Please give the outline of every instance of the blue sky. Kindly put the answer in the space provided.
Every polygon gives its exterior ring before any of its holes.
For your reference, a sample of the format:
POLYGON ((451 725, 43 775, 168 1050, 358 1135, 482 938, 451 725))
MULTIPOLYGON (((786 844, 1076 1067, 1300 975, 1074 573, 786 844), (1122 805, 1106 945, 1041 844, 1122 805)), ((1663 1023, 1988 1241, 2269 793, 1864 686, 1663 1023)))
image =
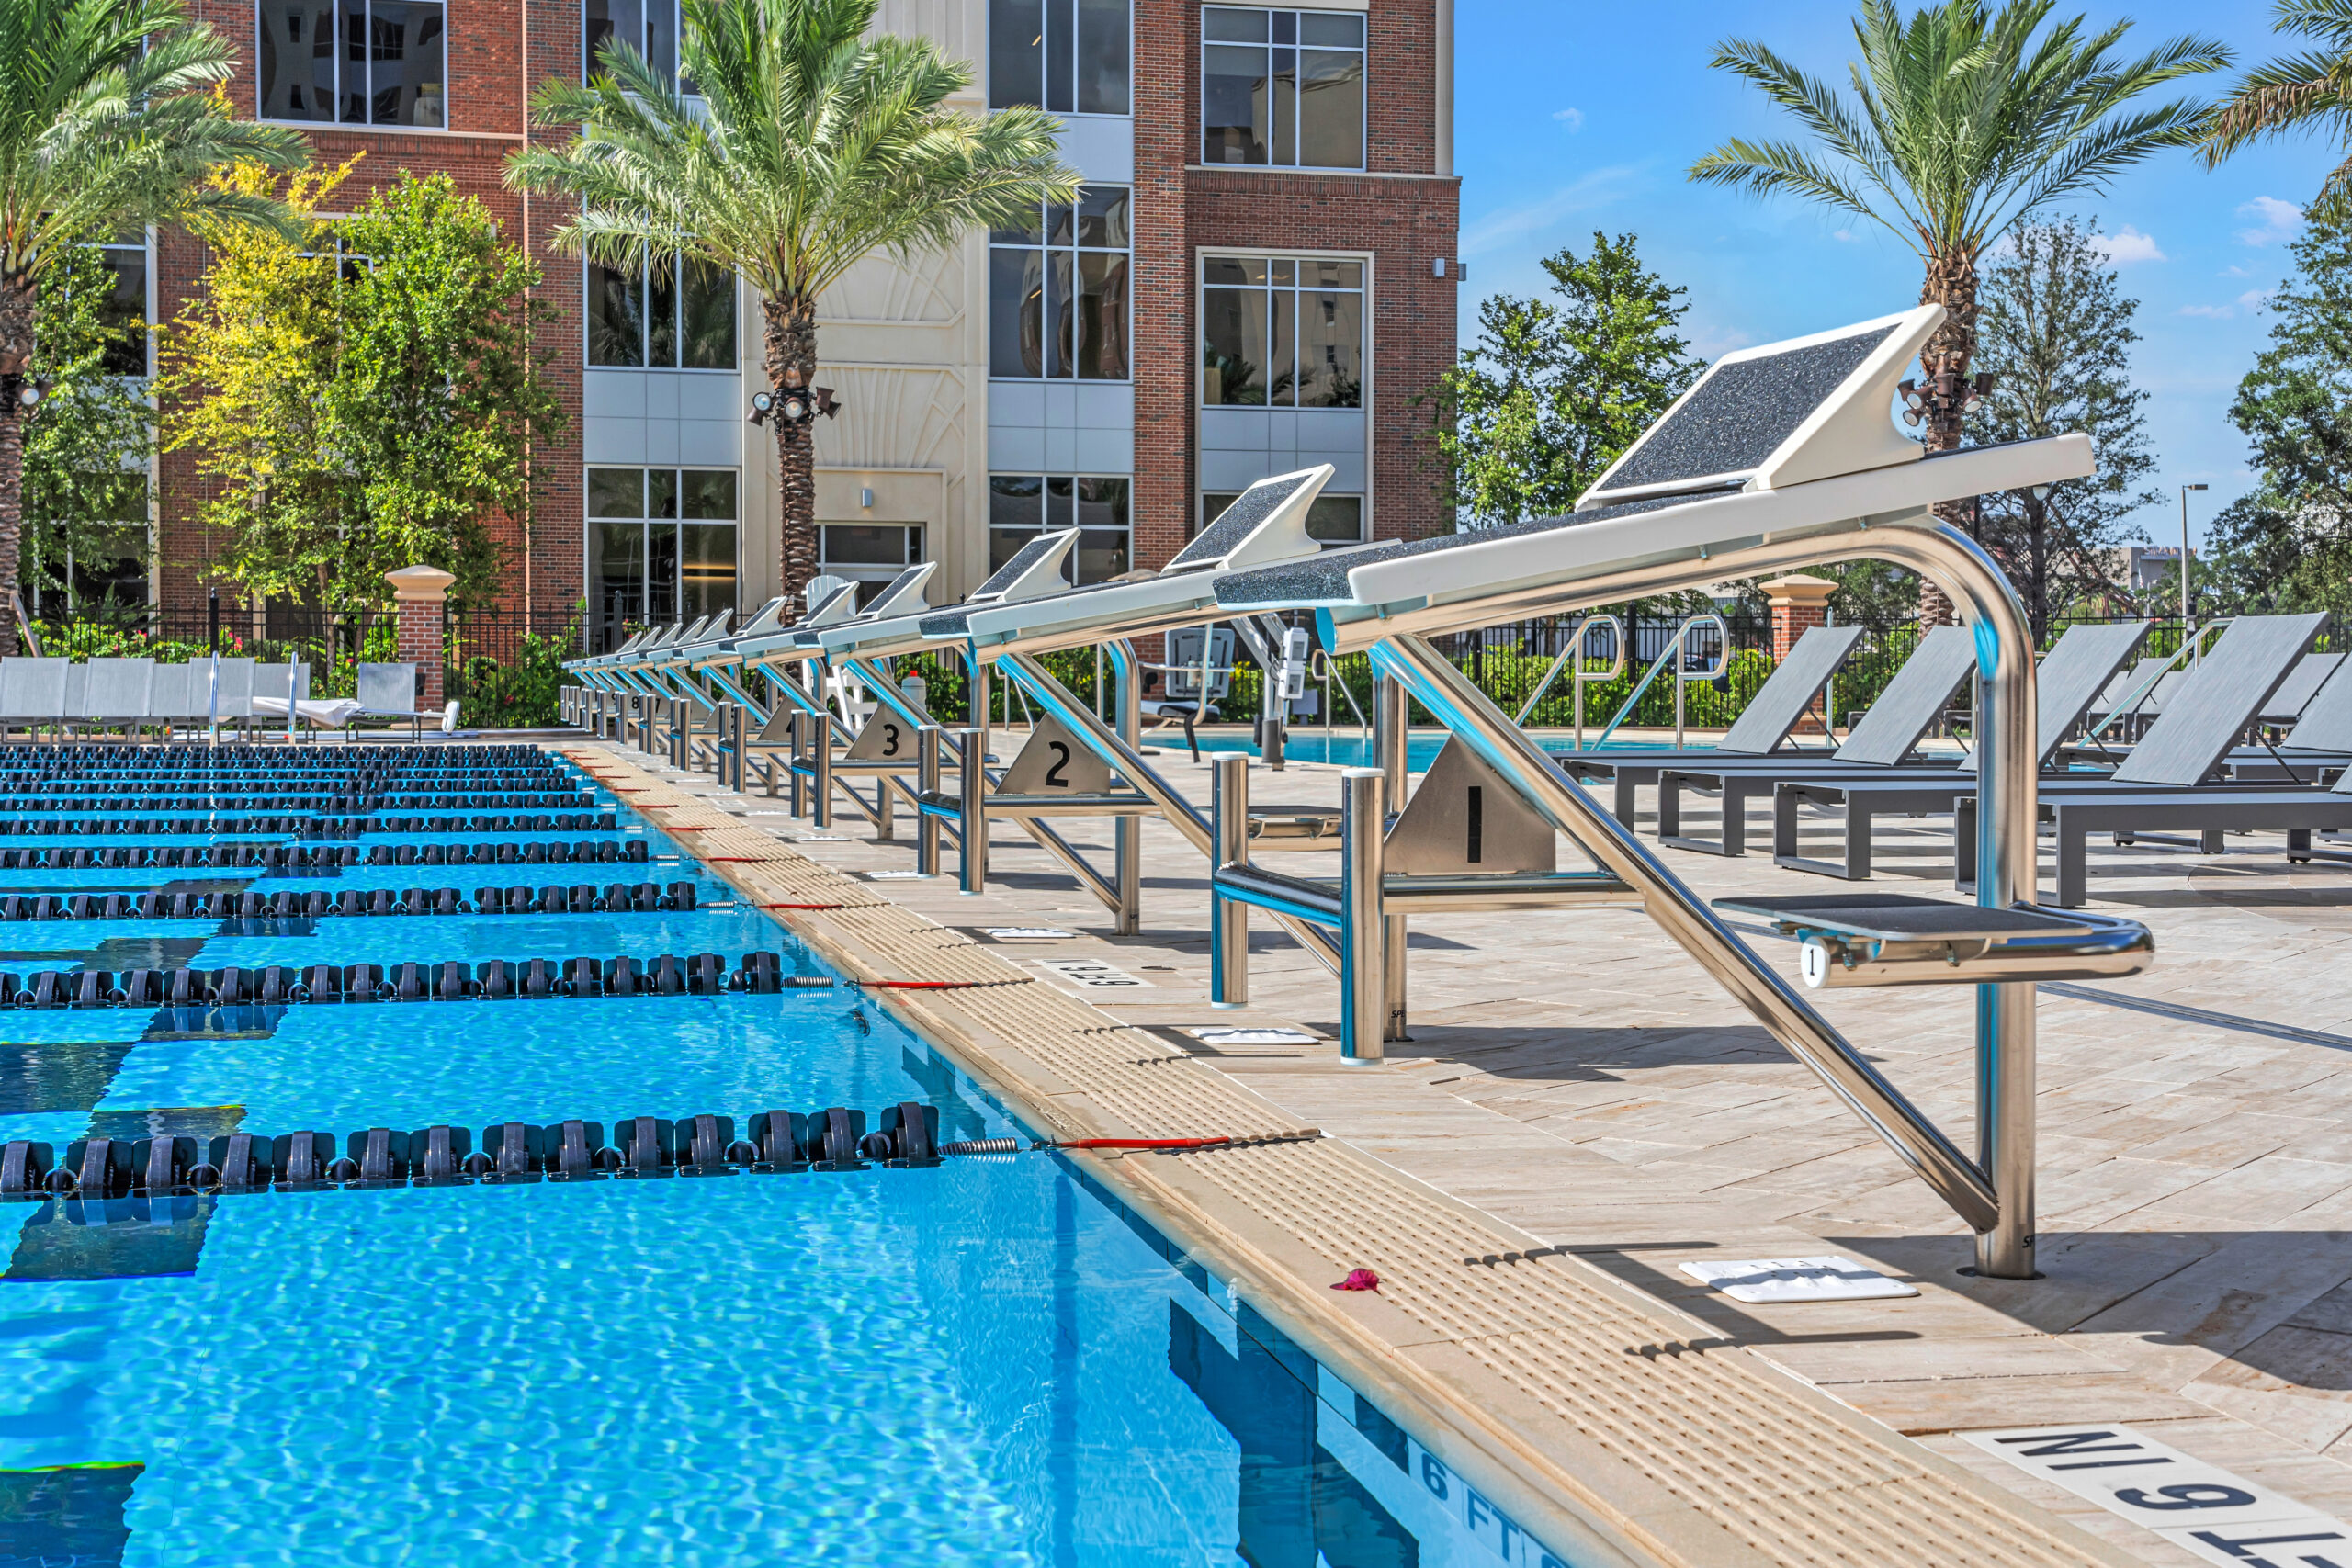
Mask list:
MULTIPOLYGON (((1916 303, 1920 271, 1913 254, 1891 235, 1785 200, 1764 201, 1690 184, 1683 171, 1728 135, 1783 135, 1788 121, 1752 90, 1707 66, 1714 43, 1726 37, 1759 38, 1808 69, 1843 82, 1853 51, 1849 6, 1806 0, 1647 0, 1634 6, 1589 0, 1458 0, 1456 167, 1463 176, 1461 254, 1470 271, 1462 297, 1464 344, 1476 334, 1476 302, 1492 293, 1536 294, 1549 283, 1537 261, 1565 245, 1587 250, 1593 229, 1635 232, 1647 265, 1689 289, 1688 327, 1696 347, 1707 355, 1891 311, 1916 303)), ((2245 440, 2226 418, 2231 394, 2269 332, 2261 297, 2283 278, 2300 211, 2336 158, 2315 140, 2256 149, 2208 174, 2185 152, 2165 154, 2124 174, 2106 195, 2073 206, 2113 236, 2125 291, 2141 301, 2135 376, 2145 389, 2159 486, 2205 481, 2212 491, 2190 498, 2194 528, 2249 485, 2245 440)), ((2095 26, 2129 17, 2128 49, 2188 31, 2221 38, 2243 65, 2283 50, 2270 31, 2268 0, 2170 0, 2123 7, 2096 0, 2080 7, 2095 26)), ((2141 520, 2157 544, 2177 537, 2177 500, 2141 520)))

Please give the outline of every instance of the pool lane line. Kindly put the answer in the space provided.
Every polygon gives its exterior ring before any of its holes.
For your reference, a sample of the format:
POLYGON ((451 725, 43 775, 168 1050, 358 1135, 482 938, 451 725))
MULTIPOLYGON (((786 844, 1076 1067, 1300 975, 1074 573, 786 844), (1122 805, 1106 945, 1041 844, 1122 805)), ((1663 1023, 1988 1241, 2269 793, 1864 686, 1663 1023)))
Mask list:
MULTIPOLYGON (((1724 1554, 1805 1568, 1826 1558, 1907 1564, 2115 1563, 2114 1554, 2075 1525, 1829 1398, 1753 1350, 1711 1338, 1675 1308, 1577 1259, 1546 1258, 1498 1270, 1464 1267, 1461 1257, 1542 1248, 1542 1240, 1329 1138, 1273 1147, 1124 1160, 1115 1151, 1069 1153, 1082 1180, 1104 1187, 1374 1403, 1412 1413, 1429 1449, 1555 1551, 1579 1562, 1713 1564, 1724 1554), (1384 1291, 1333 1297, 1329 1280, 1366 1262, 1380 1266, 1384 1291), (1626 1353, 1684 1341, 1681 1354, 1626 1353), (1770 1510, 1753 1506, 1758 1488, 1776 1499, 1770 1510)), ((1221 1104, 1241 1124, 1286 1118, 1279 1107, 1179 1050, 1148 1063, 1102 1049, 1118 1021, 1050 987, 886 995, 876 1000, 1007 1104, 1070 1138, 1192 1132, 1221 1104)), ((929 963, 1000 975, 1011 966, 981 943, 923 943, 952 931, 905 906, 861 907, 784 924, 848 976, 929 963)), ((801 877, 772 879, 808 894, 859 883, 809 860, 801 877)), ((673 809, 696 807, 751 839, 770 837, 674 786, 673 809)), ((764 902, 771 878, 731 867, 713 872, 764 902)), ((581 751, 627 766, 616 752, 582 744, 581 751)))

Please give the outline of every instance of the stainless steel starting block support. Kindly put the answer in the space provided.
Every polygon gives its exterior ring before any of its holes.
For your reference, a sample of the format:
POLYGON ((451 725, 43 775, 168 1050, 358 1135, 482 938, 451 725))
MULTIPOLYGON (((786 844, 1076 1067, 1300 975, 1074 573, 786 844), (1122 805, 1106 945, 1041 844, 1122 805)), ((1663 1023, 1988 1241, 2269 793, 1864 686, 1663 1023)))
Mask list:
POLYGON ((1388 921, 1384 913, 1385 775, 1380 768, 1347 769, 1342 773, 1342 840, 1340 886, 1342 1011, 1340 1046, 1342 1062, 1380 1061, 1390 994, 1384 976, 1388 921))
POLYGON ((941 748, 944 733, 937 726, 923 726, 918 732, 917 872, 923 876, 937 876, 940 871, 941 825, 937 818, 921 809, 922 797, 938 795, 941 785, 941 748))
POLYGON ((958 804, 960 836, 959 892, 975 897, 983 891, 987 869, 989 840, 984 799, 987 784, 985 762, 987 730, 968 726, 955 733, 958 767, 958 804))

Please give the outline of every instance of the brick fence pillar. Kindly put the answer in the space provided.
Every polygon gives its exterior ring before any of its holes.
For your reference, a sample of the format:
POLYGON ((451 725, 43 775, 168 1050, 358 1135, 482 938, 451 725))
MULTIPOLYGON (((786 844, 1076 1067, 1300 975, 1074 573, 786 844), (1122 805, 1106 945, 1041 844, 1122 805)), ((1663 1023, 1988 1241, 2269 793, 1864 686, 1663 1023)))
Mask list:
POLYGON ((1759 585, 1768 595, 1771 619, 1772 656, 1776 663, 1785 656, 1805 631, 1827 623, 1826 599, 1838 585, 1833 581, 1798 572, 1759 585))
POLYGON ((416 663, 421 680, 416 704, 420 711, 438 711, 445 705, 443 634, 447 595, 455 580, 453 574, 429 566, 416 565, 385 573, 385 579, 394 588, 397 604, 399 660, 416 663))

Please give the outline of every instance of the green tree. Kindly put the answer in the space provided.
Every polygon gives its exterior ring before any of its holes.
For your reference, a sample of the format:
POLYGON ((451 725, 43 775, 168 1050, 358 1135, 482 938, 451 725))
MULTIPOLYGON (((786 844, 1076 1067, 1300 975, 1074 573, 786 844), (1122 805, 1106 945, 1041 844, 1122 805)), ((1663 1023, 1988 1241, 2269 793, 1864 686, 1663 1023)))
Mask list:
POLYGON ((124 375, 125 362, 143 364, 147 323, 121 323, 108 318, 114 276, 94 247, 74 246, 55 260, 40 286, 31 376, 50 389, 25 422, 24 456, 25 581, 36 590, 73 590, 68 561, 85 570, 107 563, 147 561, 147 473, 153 447, 153 417, 141 383, 124 375))
POLYGON ((2114 267, 2098 243, 2097 224, 2069 219, 2020 226, 1986 277, 1979 323, 1979 365, 1996 378, 1994 389, 1969 415, 1968 436, 1979 445, 2046 438, 2075 431, 2089 435, 2097 447, 2098 473, 2049 487, 1982 496, 1976 533, 2002 565, 2023 600, 2037 643, 2046 638, 2056 613, 2077 602, 2120 594, 2128 587, 2116 567, 2117 547, 2144 536, 2128 519, 2163 498, 2147 481, 2155 468, 2142 412, 2149 395, 2131 382, 2131 349, 2141 338, 2132 323, 2139 304, 2123 294, 2114 267))
MULTIPOLYGON (((16 594, 19 582, 27 411, 17 393, 38 355, 38 301, 45 275, 84 243, 143 224, 187 220, 210 228, 241 223, 277 226, 284 217, 272 203, 248 201, 207 181, 209 172, 238 159, 290 168, 305 161, 305 145, 293 128, 236 120, 217 87, 235 71, 236 49, 205 25, 191 25, 179 0, 0 0, 0 599, 16 594)), ((16 651, 17 633, 13 615, 0 612, 0 653, 16 651)))
MULTIPOLYGON (((507 168, 511 184, 576 201, 577 214, 556 231, 557 243, 617 268, 664 270, 674 254, 741 274, 763 295, 763 376, 781 412, 788 390, 811 387, 818 367, 816 312, 819 295, 864 258, 881 251, 903 258, 949 247, 977 227, 1034 225, 1043 204, 1075 201, 1080 177, 1057 157, 1055 122, 1036 107, 1011 107, 976 116, 948 103, 974 82, 972 66, 946 56, 932 39, 873 31, 877 0, 684 0, 680 65, 700 96, 693 102, 630 45, 606 42, 589 83, 548 80, 535 98, 541 123, 580 127, 568 145, 518 152, 507 168)), ((772 419, 781 463, 781 585, 792 599, 817 570, 812 423, 772 419)))
MULTIPOLYGON (((191 451, 205 497, 198 514, 224 552, 204 563, 212 572, 254 592, 338 606, 348 525, 355 513, 351 468, 336 456, 325 420, 342 335, 341 288, 333 233, 314 215, 352 172, 350 162, 337 168, 297 174, 279 194, 274 172, 260 164, 241 164, 213 176, 217 183, 253 197, 281 198, 293 220, 293 233, 249 228, 215 236, 199 286, 164 336, 157 387, 166 451, 191 451)), ((363 602, 380 590, 361 584, 363 602)))
MULTIPOLYGON (((315 216, 354 166, 291 180, 283 199, 305 222, 301 240, 250 231, 216 243, 202 286, 176 324, 164 378, 169 449, 193 448, 211 494, 202 513, 227 547, 215 569, 250 592, 297 597, 336 610, 380 603, 384 570, 423 562, 455 573, 457 602, 481 602, 496 591, 503 555, 491 526, 498 515, 527 520, 530 505, 529 435, 560 434, 567 420, 531 339, 544 309, 527 297, 538 268, 502 237, 489 212, 442 175, 400 178, 338 220, 315 216)), ((270 172, 247 164, 220 176, 225 183, 269 187, 270 172)))
POLYGON ((2206 575, 2210 587, 2225 608, 2352 608, 2352 216, 2322 209, 2292 246, 2296 273, 2268 304, 2273 320, 2267 345, 2238 386, 2230 418, 2247 437, 2258 483, 2251 492, 2224 510, 2211 532, 2215 558, 2206 575))
POLYGON ((417 179, 405 175, 332 226, 348 256, 338 294, 341 326, 336 368, 322 412, 331 449, 350 472, 355 507, 339 569, 346 584, 363 581, 379 598, 383 571, 423 562, 455 573, 452 599, 460 604, 486 602, 497 588, 504 556, 489 525, 501 513, 526 526, 531 507, 530 440, 561 434, 566 411, 543 375, 550 354, 534 347, 534 333, 549 313, 529 292, 540 280, 538 265, 502 238, 496 221, 478 200, 458 192, 446 173, 417 179))
MULTIPOLYGON (((2293 134, 2323 133, 2341 147, 2352 148, 2352 0, 2278 0, 2274 8, 2274 31, 2319 40, 2319 48, 2269 61, 2247 72, 2212 115, 2202 141, 2201 156, 2208 168, 2216 167, 2233 152, 2256 142, 2293 134)), ((2318 205, 2336 206, 2352 193, 2352 156, 2330 173, 2319 194, 2318 205)))
POLYGON ((1430 408, 1442 499, 1473 525, 1496 525, 1568 512, 1613 459, 1687 388, 1700 369, 1680 333, 1685 291, 1642 266, 1631 232, 1611 238, 1597 231, 1588 256, 1565 248, 1541 263, 1551 277, 1553 299, 1495 296, 1480 304, 1481 337, 1418 403, 1430 408))
MULTIPOLYGON (((2088 33, 2083 17, 2051 22, 2053 0, 2006 0, 1996 12, 1983 0, 1933 0, 1905 19, 1892 0, 1865 0, 1852 28, 1861 59, 1850 65, 1851 99, 1755 40, 1726 40, 1713 63, 1751 84, 1796 121, 1806 141, 1730 140, 1691 166, 1692 179, 1760 196, 1789 195, 1887 229, 1919 257, 1925 273, 1919 300, 1942 305, 1949 316, 1921 352, 1924 439, 1930 451, 1950 450, 1962 443, 1978 325, 1979 264, 1988 249, 2019 224, 2067 198, 2102 190, 2114 175, 2162 149, 2194 144, 2203 133, 2208 107, 2187 97, 2143 107, 2133 102, 2161 86, 2228 64, 2229 51, 2211 39, 2178 37, 2135 59, 2119 54, 2128 21, 2088 33)), ((1948 619, 1951 606, 1923 584, 1922 616, 1948 619)), ((1948 522, 1965 523, 1965 505, 1939 508, 1948 522)))

